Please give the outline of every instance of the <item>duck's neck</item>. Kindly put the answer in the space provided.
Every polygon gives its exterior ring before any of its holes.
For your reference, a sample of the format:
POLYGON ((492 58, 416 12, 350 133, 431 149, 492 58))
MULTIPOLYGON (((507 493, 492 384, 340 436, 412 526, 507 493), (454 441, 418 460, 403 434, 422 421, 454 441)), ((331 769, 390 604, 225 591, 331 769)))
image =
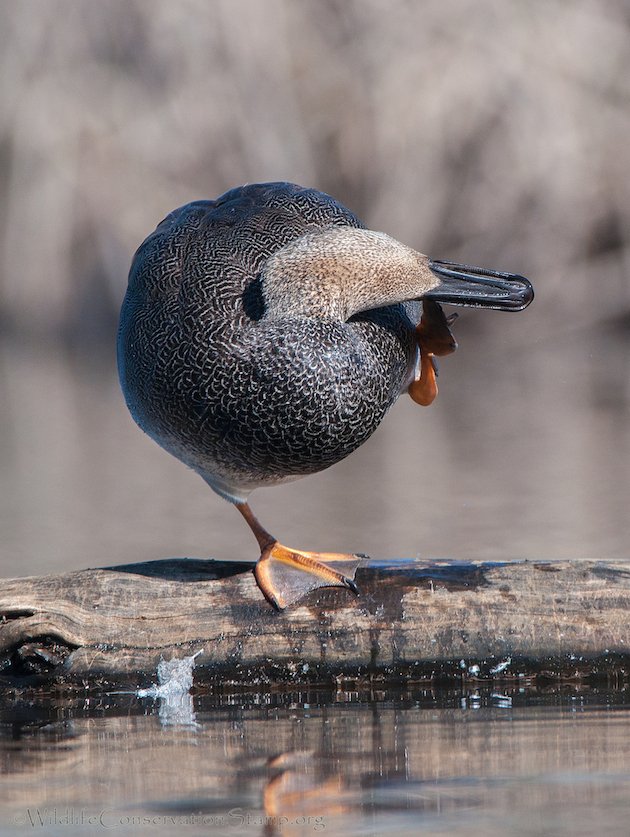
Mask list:
POLYGON ((427 257, 409 248, 383 233, 349 227, 331 227, 323 230, 305 234, 280 250, 268 259, 262 272, 262 289, 265 306, 264 320, 298 316, 328 318, 345 321, 356 313, 419 298, 439 284, 439 279, 429 270, 427 257))

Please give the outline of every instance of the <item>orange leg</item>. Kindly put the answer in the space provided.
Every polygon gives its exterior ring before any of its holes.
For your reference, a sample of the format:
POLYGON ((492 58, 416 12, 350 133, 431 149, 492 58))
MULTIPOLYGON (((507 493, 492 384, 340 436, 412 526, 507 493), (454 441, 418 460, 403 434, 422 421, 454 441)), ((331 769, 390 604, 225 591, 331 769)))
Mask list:
POLYGON ((257 540, 261 550, 261 554, 254 571, 257 584, 269 602, 276 608, 281 610, 297 601, 312 590, 322 587, 338 586, 344 587, 357 594, 358 590, 352 578, 361 560, 358 556, 338 553, 315 553, 287 548, 281 544, 260 524, 247 503, 240 503, 235 506, 246 521, 257 540), (329 563, 336 563, 338 570, 328 566, 329 563))

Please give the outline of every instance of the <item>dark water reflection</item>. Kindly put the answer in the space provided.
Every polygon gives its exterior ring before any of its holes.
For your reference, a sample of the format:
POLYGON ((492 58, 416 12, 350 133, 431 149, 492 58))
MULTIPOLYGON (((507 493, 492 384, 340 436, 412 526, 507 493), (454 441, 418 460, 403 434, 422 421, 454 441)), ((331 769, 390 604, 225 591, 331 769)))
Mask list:
POLYGON ((630 805, 630 703, 628 692, 572 691, 545 693, 500 690, 496 692, 394 692, 371 696, 342 692, 255 696, 195 696, 192 717, 182 724, 164 723, 157 703, 121 695, 83 701, 15 701, 1 710, 0 760, 4 797, 0 834, 41 833, 53 835, 112 832, 116 834, 166 833, 199 834, 344 834, 555 835, 626 834, 630 805))

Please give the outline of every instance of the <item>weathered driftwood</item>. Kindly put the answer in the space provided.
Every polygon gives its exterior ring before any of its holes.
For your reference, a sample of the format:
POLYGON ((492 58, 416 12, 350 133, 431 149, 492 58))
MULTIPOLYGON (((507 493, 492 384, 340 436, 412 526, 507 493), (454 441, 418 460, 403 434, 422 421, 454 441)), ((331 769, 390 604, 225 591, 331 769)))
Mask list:
POLYGON ((616 677, 630 669, 630 562, 539 562, 476 563, 403 561, 362 563, 356 574, 360 596, 332 588, 313 592, 300 604, 278 614, 264 601, 254 582, 251 564, 185 559, 173 559, 51 576, 4 580, 0 593, 0 672, 12 682, 35 675, 51 681, 115 682, 129 677, 141 684, 153 677, 159 660, 198 652, 196 675, 201 681, 244 683, 317 681, 341 677, 519 676, 543 672, 570 677, 614 669, 616 677))

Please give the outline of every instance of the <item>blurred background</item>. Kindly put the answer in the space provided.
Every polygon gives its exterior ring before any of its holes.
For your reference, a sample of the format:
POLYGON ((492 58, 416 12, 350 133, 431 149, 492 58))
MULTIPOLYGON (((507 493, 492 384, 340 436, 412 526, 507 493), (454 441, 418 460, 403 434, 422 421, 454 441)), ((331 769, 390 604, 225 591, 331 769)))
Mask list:
POLYGON ((439 399, 427 410, 402 397, 370 442, 337 467, 289 486, 256 492, 251 504, 266 526, 287 544, 304 548, 361 551, 376 557, 531 558, 627 558, 630 510, 630 178, 630 9, 624 0, 566 2, 315 0, 98 0, 0 1, 0 573, 8 577, 171 556, 257 557, 256 544, 236 512, 134 426, 118 389, 114 334, 134 248, 172 208, 246 182, 285 179, 330 192, 367 223, 432 256, 522 273, 533 280, 535 303, 521 314, 460 309, 458 353, 442 360, 439 399))

